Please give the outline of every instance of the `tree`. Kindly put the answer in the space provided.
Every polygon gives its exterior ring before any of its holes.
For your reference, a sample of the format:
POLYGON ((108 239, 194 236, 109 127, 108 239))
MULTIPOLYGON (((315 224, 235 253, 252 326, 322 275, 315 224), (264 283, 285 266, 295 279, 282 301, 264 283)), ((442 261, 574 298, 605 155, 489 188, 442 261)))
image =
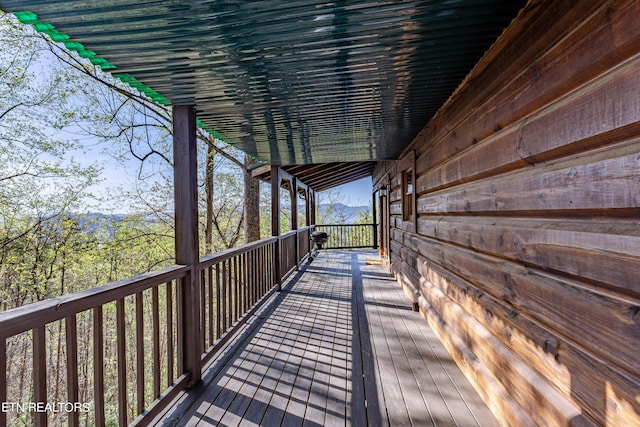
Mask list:
POLYGON ((343 203, 345 201, 345 197, 339 189, 333 188, 317 193, 316 193, 318 210, 317 215, 317 224, 345 224, 350 222, 353 220, 352 216, 348 211, 343 203))
POLYGON ((46 52, 39 37, 17 22, 10 15, 2 14, 0 18, 0 45, 4 46, 0 53, 0 258, 2 262, 0 268, 5 308, 52 296, 50 291, 54 270, 53 266, 59 255, 58 241, 64 221, 72 211, 82 210, 81 195, 88 195, 87 189, 98 182, 98 167, 94 165, 83 165, 71 156, 82 152, 82 145, 76 140, 58 137, 67 119, 64 114, 68 91, 67 81, 58 72, 42 75, 39 60, 46 52))
MULTIPOLYGON (((58 45, 50 43, 51 52, 57 59, 85 77, 83 85, 88 85, 83 92, 83 105, 68 114, 75 120, 75 125, 85 133, 104 142, 112 156, 124 163, 131 156, 139 161, 137 177, 140 190, 135 193, 142 205, 149 209, 150 216, 167 211, 153 209, 150 187, 158 190, 160 184, 171 184, 171 110, 165 106, 159 105, 126 85, 112 79, 89 62, 70 54, 58 45), (98 111, 86 107, 95 105, 101 106, 98 111)), ((259 223, 255 221, 244 221, 245 217, 259 218, 259 183, 251 177, 250 169, 254 161, 201 127, 197 133, 197 138, 206 148, 200 156, 200 163, 205 165, 205 172, 201 178, 205 192, 203 199, 205 252, 211 252, 214 245, 214 236, 226 244, 237 243, 238 239, 228 239, 214 222, 220 216, 213 211, 215 202, 213 181, 217 170, 226 173, 230 169, 238 169, 243 172, 245 205, 239 212, 241 223, 245 224, 244 236, 247 242, 259 239, 260 233, 259 223), (216 157, 223 160, 216 162, 216 157)), ((168 195, 173 191, 169 185, 163 189, 168 195)), ((217 193, 226 199, 227 193, 217 193)))
POLYGON ((261 239, 261 230, 259 218, 260 218, 260 185, 259 181, 251 176, 250 168, 257 162, 249 156, 245 154, 244 165, 244 214, 246 218, 245 223, 245 235, 247 243, 261 239))

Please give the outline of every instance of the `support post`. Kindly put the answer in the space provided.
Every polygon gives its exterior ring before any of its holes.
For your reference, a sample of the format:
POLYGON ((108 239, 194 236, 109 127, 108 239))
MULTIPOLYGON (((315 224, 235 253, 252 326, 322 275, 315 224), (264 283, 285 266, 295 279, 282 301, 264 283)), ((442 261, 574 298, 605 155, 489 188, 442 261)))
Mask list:
POLYGON ((316 194, 315 190, 310 190, 309 196, 310 202, 310 224, 315 226, 316 225, 316 194))
POLYGON ((175 239, 176 263, 190 266, 189 274, 180 281, 181 303, 180 311, 181 321, 182 346, 181 350, 182 370, 189 373, 189 387, 201 380, 201 348, 200 295, 198 284, 199 262, 197 176, 197 154, 196 121, 195 109, 190 106, 173 106, 174 187, 175 213, 175 239))
POLYGON ((275 273, 275 281, 277 286, 277 290, 280 291, 282 278, 280 263, 281 252, 280 251, 280 240, 279 238, 281 233, 280 220, 280 213, 281 209, 280 202, 280 184, 281 178, 279 166, 271 166, 271 196, 272 210, 271 208, 272 216, 272 236, 277 236, 278 238, 275 244, 275 251, 276 257, 274 261, 275 273))
POLYGON ((299 250, 298 227, 298 204, 297 200, 298 194, 298 182, 297 178, 293 177, 291 181, 292 186, 291 189, 291 229, 296 231, 295 244, 295 257, 296 271, 300 270, 299 269, 299 250))
POLYGON ((291 230, 298 230, 298 216, 297 218, 298 213, 297 192, 297 187, 298 185, 297 178, 294 177, 292 180, 291 195, 291 230))
POLYGON ((378 248, 378 244, 377 221, 377 206, 376 193, 375 191, 372 195, 372 215, 373 231, 372 229, 373 237, 373 249, 374 249, 378 248))
POLYGON ((304 215, 307 225, 314 225, 311 221, 311 200, 313 196, 311 194, 313 190, 311 188, 307 187, 307 191, 305 203, 304 208, 304 215))

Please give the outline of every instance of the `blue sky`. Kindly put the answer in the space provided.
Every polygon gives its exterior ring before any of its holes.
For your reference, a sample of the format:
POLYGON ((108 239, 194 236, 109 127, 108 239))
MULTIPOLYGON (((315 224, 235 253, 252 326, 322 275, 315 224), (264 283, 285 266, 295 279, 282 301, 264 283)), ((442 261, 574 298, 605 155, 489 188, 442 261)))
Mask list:
MULTIPOLYGON (((71 126, 61 131, 55 131, 55 137, 80 140, 85 149, 72 151, 69 155, 74 157, 76 161, 85 166, 93 164, 102 168, 101 183, 93 186, 90 191, 109 200, 113 200, 112 195, 121 189, 135 188, 140 162, 131 156, 125 165, 118 162, 104 150, 108 148, 91 137, 83 134, 81 130, 71 126)), ((365 206, 371 204, 371 178, 365 178, 335 188, 330 190, 339 196, 339 202, 352 206, 365 206)), ((49 74, 45 71, 50 67, 47 62, 53 60, 44 53, 41 58, 42 63, 32 64, 42 70, 40 74, 43 78, 49 74)), ((122 206, 108 206, 110 202, 104 202, 102 208, 122 210, 122 206)))
MULTIPOLYGON (((76 153, 76 158, 85 164, 96 162, 102 166, 102 176, 103 180, 101 184, 94 186, 92 191, 103 196, 107 195, 121 188, 132 188, 135 186, 138 170, 139 162, 132 158, 125 167, 117 162, 103 151, 102 147, 94 147, 89 148, 84 154, 76 153)), ((371 177, 366 177, 334 188, 330 190, 335 195, 339 198, 339 202, 351 206, 367 206, 371 204, 372 196, 372 181, 371 177)), ((104 205, 105 208, 114 208, 119 211, 118 207, 104 205)), ((322 199, 322 192, 319 197, 322 199)))
POLYGON ((344 197, 343 204, 351 206, 366 206, 371 204, 372 198, 372 180, 370 176, 350 183, 335 187, 335 191, 339 191, 344 197))

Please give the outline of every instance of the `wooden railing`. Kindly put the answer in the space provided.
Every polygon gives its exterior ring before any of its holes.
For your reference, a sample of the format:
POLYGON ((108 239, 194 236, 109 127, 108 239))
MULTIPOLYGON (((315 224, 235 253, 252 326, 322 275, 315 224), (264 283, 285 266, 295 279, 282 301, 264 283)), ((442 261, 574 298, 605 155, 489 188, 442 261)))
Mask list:
POLYGON ((275 268, 277 238, 273 237, 204 257, 200 261, 200 277, 201 305, 200 309, 202 347, 203 351, 202 360, 203 364, 213 357, 224 343, 232 336, 232 331, 246 321, 249 315, 259 307, 259 302, 268 294, 274 290, 274 286, 278 281, 275 268))
POLYGON ((188 378, 181 370, 179 361, 180 347, 180 311, 178 303, 180 294, 180 280, 188 274, 189 269, 184 266, 174 266, 169 268, 111 284, 40 302, 0 313, 0 384, 0 402, 4 402, 0 417, 0 425, 27 424, 46 425, 50 418, 59 423, 58 417, 66 416, 68 426, 87 425, 104 425, 108 422, 126 426, 133 418, 132 412, 140 413, 162 398, 171 398, 175 392, 184 388, 188 378), (8 387, 14 379, 21 381, 25 377, 16 375, 19 368, 31 371, 32 382, 15 387, 8 387), (54 359, 66 359, 62 370, 51 375, 47 373, 54 359), (57 383, 50 384, 47 379, 61 377, 57 383))
POLYGON ((316 231, 328 232, 329 238, 324 247, 328 249, 366 248, 376 248, 375 240, 376 226, 373 224, 325 224, 316 226, 316 231))
POLYGON ((309 251, 310 226, 279 237, 270 238, 201 258, 197 268, 177 265, 152 273, 0 313, 0 402, 3 406, 0 412, 0 425, 63 423, 70 425, 145 424, 160 412, 175 395, 189 385, 189 375, 184 364, 184 348, 196 340, 201 352, 201 367, 207 362, 277 287, 285 275, 294 270, 309 251), (184 312, 180 298, 192 273, 197 274, 200 294, 200 331, 187 331, 183 326, 184 312), (63 360, 64 369, 58 369, 54 375, 47 375, 54 359, 63 360), (14 384, 14 379, 26 377, 34 378, 25 384, 14 384), (26 369, 30 375, 14 375, 17 369, 26 369), (281 262, 279 278, 275 267, 277 262, 281 262), (53 384, 46 379, 58 378, 53 384))
POLYGON ((298 230, 293 230, 280 236, 280 271, 283 278, 296 269, 299 264, 310 252, 310 236, 311 230, 315 227, 306 227, 298 230))

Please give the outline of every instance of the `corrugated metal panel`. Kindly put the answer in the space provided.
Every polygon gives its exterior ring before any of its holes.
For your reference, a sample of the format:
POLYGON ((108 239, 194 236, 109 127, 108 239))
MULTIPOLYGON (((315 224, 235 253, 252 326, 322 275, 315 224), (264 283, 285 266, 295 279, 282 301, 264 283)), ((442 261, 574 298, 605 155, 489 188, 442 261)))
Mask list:
POLYGON ((141 1, 118 0, 86 1, 7 1, 0 1, 3 11, 32 11, 41 22, 50 24, 97 55, 96 60, 106 60, 117 67, 113 72, 124 78, 135 78, 135 83, 159 99, 178 105, 196 105, 202 122, 242 149, 269 163, 283 165, 364 161, 395 158, 424 126, 523 5, 524 1, 500 0, 364 1, 179 1, 175 0, 141 1))
MULTIPOLYGON (((322 191, 347 183, 363 178, 370 177, 373 173, 376 162, 370 162, 340 163, 341 162, 320 164, 302 165, 295 165, 283 166, 282 169, 301 180, 304 183, 316 191, 322 191)), ((270 180, 271 166, 258 167, 251 175, 255 178, 266 181, 270 180)))

